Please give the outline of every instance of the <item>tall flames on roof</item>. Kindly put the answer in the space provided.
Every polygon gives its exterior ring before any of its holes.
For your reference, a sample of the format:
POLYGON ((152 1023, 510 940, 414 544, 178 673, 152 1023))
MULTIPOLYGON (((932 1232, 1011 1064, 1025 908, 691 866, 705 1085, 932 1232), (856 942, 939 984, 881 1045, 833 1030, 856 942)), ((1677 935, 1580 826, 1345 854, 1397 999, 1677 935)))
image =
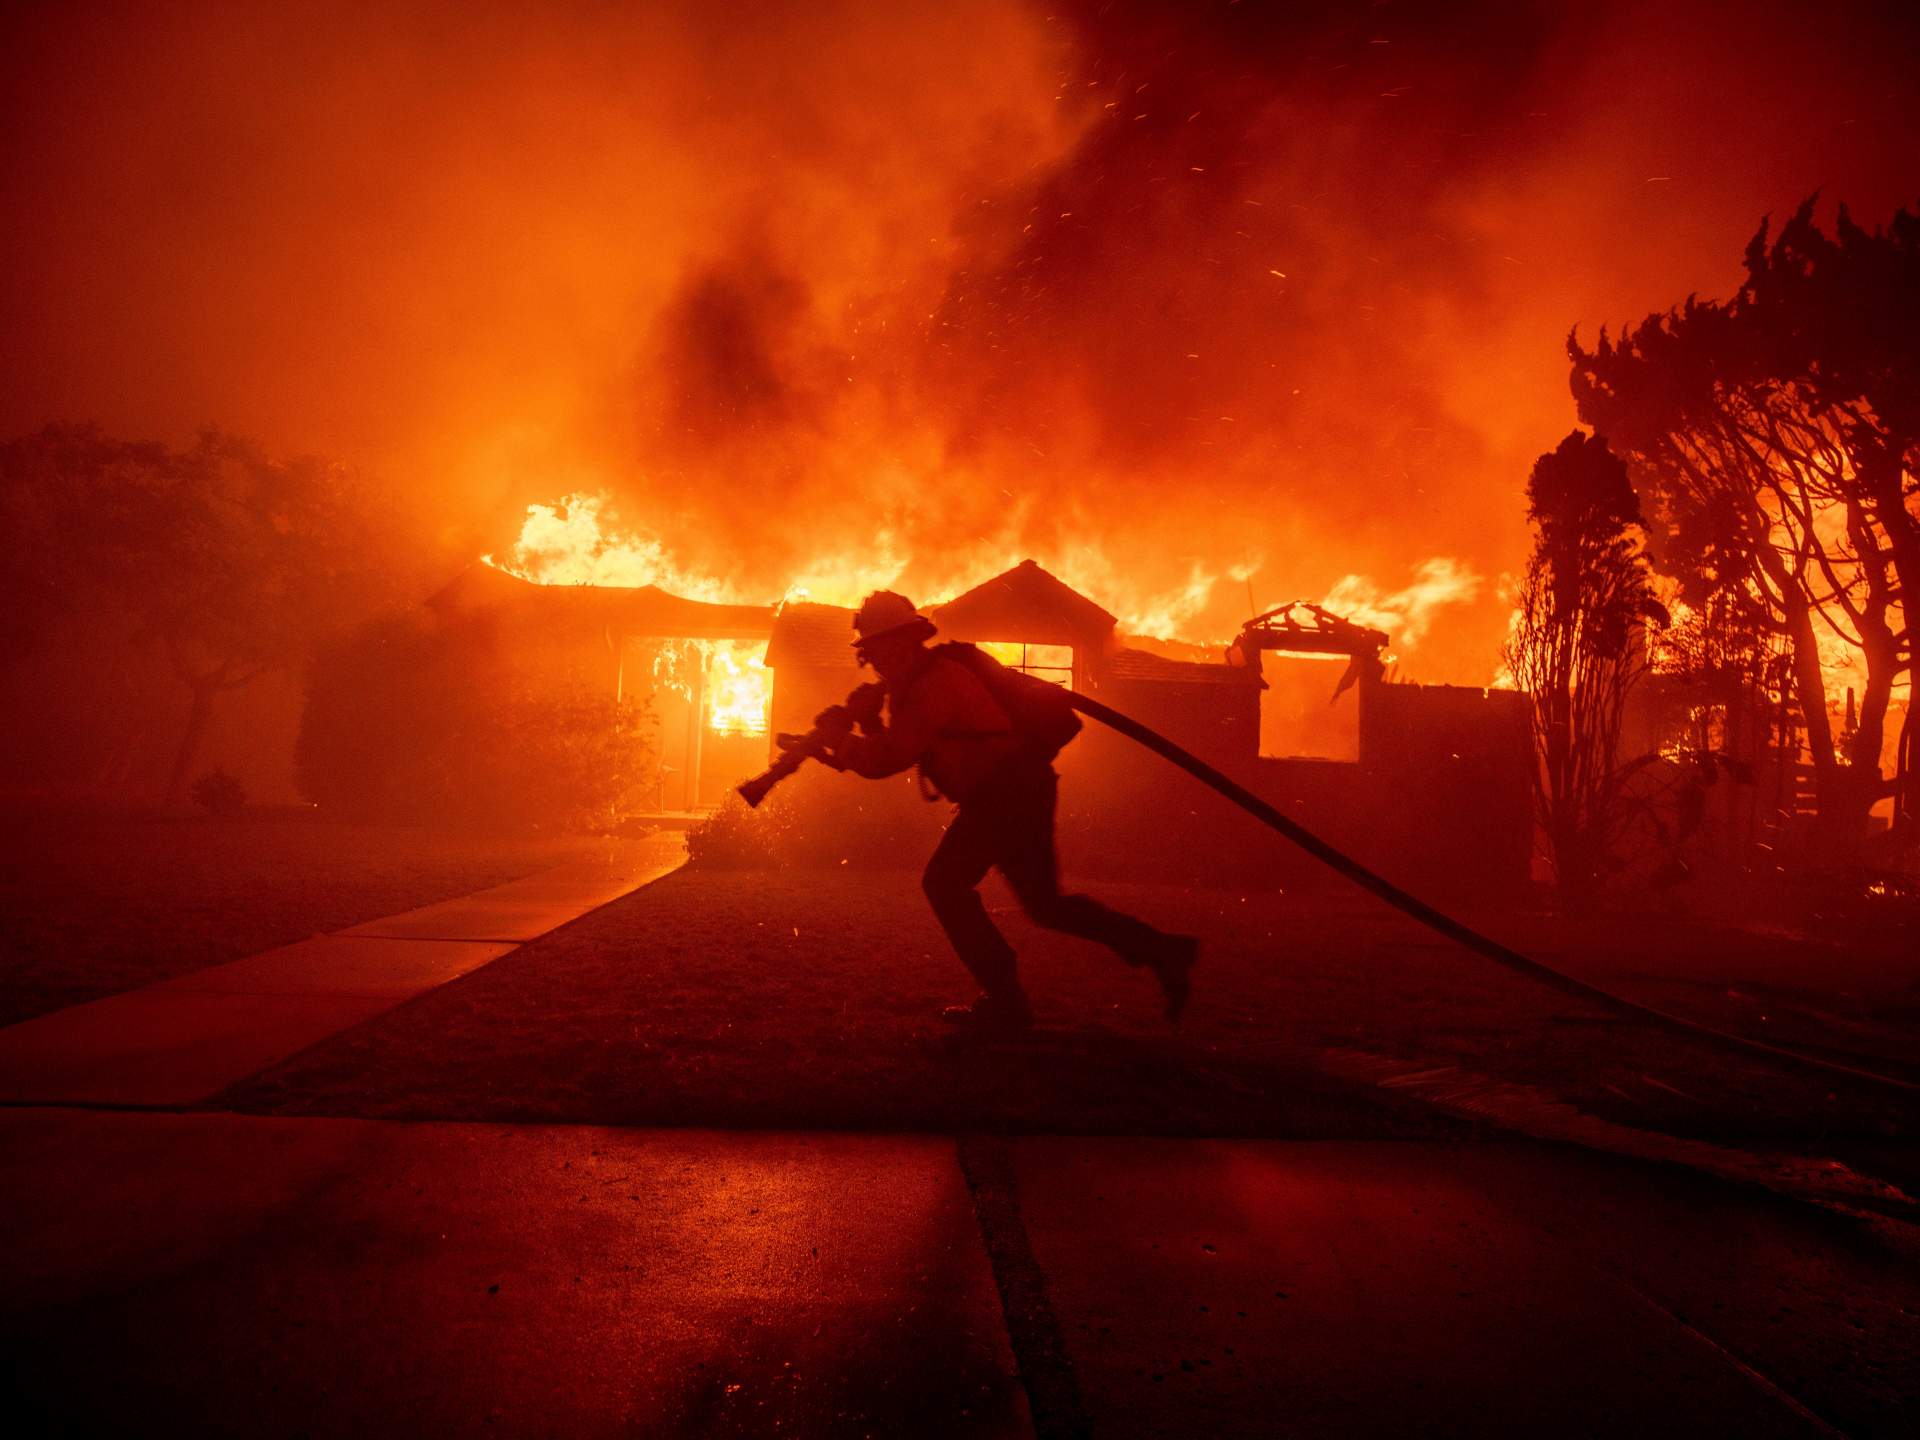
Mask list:
MULTIPOLYGON (((738 580, 688 568, 662 535, 618 524, 605 494, 573 494, 554 504, 530 505, 516 542, 503 558, 483 557, 486 562, 534 583, 558 585, 656 586, 675 594, 716 603, 766 603, 738 580)), ((1195 563, 1180 588, 1159 593, 1131 584, 1097 545, 1068 545, 1040 561, 1066 583, 1115 612, 1122 635, 1222 645, 1230 638, 1191 630, 1223 579, 1250 587, 1258 566, 1245 564, 1216 574, 1195 563)), ((763 643, 689 640, 664 648, 655 666, 656 682, 692 701, 696 669, 706 726, 719 735, 761 735, 767 732, 772 682, 763 643)), ((1412 584, 1390 592, 1362 574, 1347 574, 1327 594, 1324 607, 1397 635, 1402 653, 1418 646, 1440 608, 1473 599, 1480 577, 1459 560, 1438 556, 1421 563, 1412 584)), ((899 585, 911 562, 883 532, 867 552, 822 553, 800 567, 800 575, 780 598, 850 606, 875 589, 899 585)), ((941 557, 954 581, 947 595, 924 597, 930 604, 985 581, 1022 558, 984 541, 967 554, 941 557)))
MULTIPOLYGON (((530 505, 516 542, 503 557, 485 556, 485 562, 538 584, 651 585, 686 597, 721 603, 757 604, 773 598, 852 606, 874 589, 905 586, 916 566, 894 537, 883 530, 867 550, 823 551, 799 566, 799 575, 779 597, 770 597, 735 579, 687 567, 663 535, 618 522, 605 494, 573 494, 554 504, 530 505)), ((987 539, 938 557, 940 572, 951 578, 939 593, 914 596, 931 605, 980 584, 1025 558, 1033 558, 1061 580, 1116 614, 1122 635, 1223 646, 1232 636, 1211 633, 1195 624, 1223 585, 1249 587, 1263 571, 1257 560, 1212 570, 1194 561, 1180 586, 1160 591, 1133 581, 1095 542, 1064 542, 1028 557, 987 539)), ((1479 593, 1481 579, 1471 567, 1456 558, 1436 556, 1419 563, 1410 584, 1392 591, 1363 574, 1344 574, 1321 602, 1326 609, 1393 634, 1402 655, 1417 648, 1442 608, 1469 602, 1479 593)))
POLYGON ((112 47, 98 44, 96 7, 10 6, 10 100, 29 143, 10 152, 12 342, 5 434, 69 416, 144 435, 207 416, 283 450, 332 454, 395 480, 412 551, 442 574, 535 506, 517 569, 555 580, 658 583, 681 594, 846 601, 882 582, 929 601, 1029 555, 1144 633, 1221 640, 1249 613, 1299 596, 1379 609, 1426 679, 1484 678, 1504 619, 1491 590, 1422 610, 1431 556, 1458 557, 1452 577, 1519 570, 1528 544, 1520 489, 1533 459, 1569 429, 1564 337, 1738 282, 1740 245, 1760 216, 1824 186, 1865 218, 1912 199, 1914 6, 1856 6, 1843 25, 1821 7, 1658 4, 1588 7, 1478 0, 1452 6, 973 0, 934 5, 656 5, 464 6, 456 45, 438 3, 250 6, 117 6, 112 47), (631 547, 582 537, 605 517, 563 495, 617 496, 631 547))

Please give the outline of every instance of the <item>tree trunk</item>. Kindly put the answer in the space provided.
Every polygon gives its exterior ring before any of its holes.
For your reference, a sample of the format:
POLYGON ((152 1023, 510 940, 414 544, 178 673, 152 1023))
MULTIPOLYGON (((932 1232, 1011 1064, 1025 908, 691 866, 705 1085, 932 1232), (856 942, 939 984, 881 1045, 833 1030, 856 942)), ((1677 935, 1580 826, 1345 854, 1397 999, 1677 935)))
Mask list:
MULTIPOLYGON (((1884 534, 1903 605, 1902 624, 1909 637, 1914 634, 1920 607, 1905 598, 1920 595, 1920 521, 1908 506, 1904 486, 1905 465, 1904 452, 1897 448, 1862 469, 1862 479, 1869 496, 1868 513, 1884 534)), ((1920 772, 1913 767, 1903 740, 1914 710, 1910 699, 1902 744, 1896 747, 1895 773, 1904 790, 1896 809, 1910 815, 1920 814, 1920 772)), ((1888 635, 1885 661, 1890 676, 1903 670, 1910 678, 1915 668, 1911 660, 1901 667, 1892 635, 1888 635)))
MULTIPOLYGON (((1916 764, 1916 733, 1914 715, 1911 704, 1903 720, 1896 755, 1896 775, 1902 785, 1896 804, 1896 824, 1905 826, 1909 831, 1920 814, 1920 764, 1916 764)), ((1909 832, 1905 837, 1910 843, 1913 837, 1909 832)))
POLYGON ((1898 662, 1894 635, 1879 615, 1870 615, 1860 627, 1865 641, 1864 653, 1867 661, 1867 680, 1860 699, 1856 728, 1848 758, 1854 766, 1870 770, 1878 777, 1885 740, 1885 723, 1898 662))
POLYGON ((1863 793, 1858 772, 1839 755, 1826 700, 1825 682, 1809 604, 1795 591, 1786 592, 1795 695, 1814 769, 1818 810, 1813 836, 1815 863, 1842 861, 1854 855, 1865 834, 1867 806, 1862 804, 1863 793))
POLYGON ((1556 881, 1565 890, 1579 890, 1583 881, 1581 861, 1578 851, 1578 825, 1574 810, 1576 798, 1572 792, 1571 757, 1572 744, 1571 699, 1567 684, 1557 676, 1537 702, 1545 711, 1542 760, 1546 778, 1545 820, 1556 881))
POLYGON ((209 682, 201 682, 192 686, 192 700, 185 730, 176 753, 165 794, 165 804, 169 807, 177 806, 183 801, 193 766, 205 736, 218 686, 209 682))

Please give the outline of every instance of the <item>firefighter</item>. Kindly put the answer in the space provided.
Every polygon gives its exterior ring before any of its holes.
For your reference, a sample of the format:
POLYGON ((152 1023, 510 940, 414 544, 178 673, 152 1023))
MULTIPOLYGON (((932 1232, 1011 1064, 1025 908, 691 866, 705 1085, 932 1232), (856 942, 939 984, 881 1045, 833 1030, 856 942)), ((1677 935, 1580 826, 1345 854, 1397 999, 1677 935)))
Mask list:
POLYGON ((1015 953, 991 919, 976 888, 990 868, 998 867, 1031 919, 1047 928, 1099 942, 1158 981, 1167 1018, 1177 1025, 1186 1006, 1199 943, 1191 936, 1169 934, 1081 895, 1060 893, 1053 829, 1058 779, 1051 762, 1064 733, 1035 715, 1055 703, 1067 719, 1066 739, 1079 727, 1063 696, 1041 681, 1009 671, 970 645, 927 646, 936 629, 902 594, 880 590, 868 596, 854 616, 855 653, 881 677, 817 718, 816 727, 828 741, 825 763, 871 779, 892 776, 918 765, 923 783, 957 804, 957 811, 924 872, 923 888, 953 948, 982 989, 972 1005, 949 1007, 943 1017, 964 1030, 985 1036, 1016 1036, 1031 1027, 1030 1003, 1017 975, 1015 953), (1024 700, 1039 686, 1039 706, 1024 700))

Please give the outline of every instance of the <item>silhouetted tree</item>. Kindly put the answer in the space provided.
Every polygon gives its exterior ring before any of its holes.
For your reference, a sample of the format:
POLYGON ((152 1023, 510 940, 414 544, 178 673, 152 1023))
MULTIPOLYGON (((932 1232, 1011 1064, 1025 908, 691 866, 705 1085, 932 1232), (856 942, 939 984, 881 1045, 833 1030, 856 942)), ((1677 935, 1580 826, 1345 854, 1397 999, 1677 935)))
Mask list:
POLYGON ((373 618, 320 648, 307 670, 307 699, 294 756, 301 793, 330 811, 362 818, 494 824, 532 822, 606 830, 659 803, 656 726, 648 701, 616 700, 607 687, 582 676, 540 670, 515 643, 503 644, 486 619, 443 618, 424 608, 373 618))
POLYGON ((217 699, 303 657, 312 644, 389 596, 392 531, 373 492, 344 467, 313 459, 274 461, 247 439, 208 430, 187 450, 109 438, 94 427, 53 426, 0 447, 0 500, 19 549, 6 589, 28 620, 9 634, 9 653, 16 655, 31 642, 30 628, 67 616, 161 655, 190 702, 164 788, 170 804, 182 799, 217 699))
POLYGON ((1574 893, 1589 889, 1605 867, 1621 820, 1625 770, 1618 752, 1626 696, 1648 668, 1645 622, 1665 623, 1639 542, 1640 507, 1625 468, 1600 437, 1574 432, 1536 462, 1528 482, 1529 515, 1536 538, 1517 596, 1516 613, 1504 658, 1516 684, 1527 696, 1536 756, 1534 787, 1536 810, 1558 883, 1574 893))
POLYGON ((1879 771, 1891 695, 1912 670, 1912 642, 1903 597, 1920 584, 1920 393, 1920 221, 1902 211, 1886 231, 1865 232, 1842 211, 1832 239, 1814 224, 1810 199, 1771 243, 1764 223, 1745 253, 1746 283, 1728 303, 1689 301, 1587 351, 1571 336, 1572 386, 1582 419, 1609 434, 1656 511, 1655 547, 1663 566, 1696 594, 1740 606, 1787 645, 1793 692, 1830 840, 1844 847, 1858 837, 1871 804, 1892 792, 1912 806, 1911 771, 1884 782, 1879 771), (1856 654, 1866 674, 1851 731, 1836 734, 1822 661, 1822 639, 1856 654))

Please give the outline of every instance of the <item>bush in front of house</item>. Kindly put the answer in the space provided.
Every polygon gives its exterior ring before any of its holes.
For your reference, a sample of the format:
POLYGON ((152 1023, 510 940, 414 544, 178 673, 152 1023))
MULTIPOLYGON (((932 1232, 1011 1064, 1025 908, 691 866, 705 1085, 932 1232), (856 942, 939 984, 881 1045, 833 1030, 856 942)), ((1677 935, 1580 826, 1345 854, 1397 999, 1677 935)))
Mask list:
POLYGON ((690 864, 719 869, 849 866, 866 869, 918 868, 923 865, 952 811, 944 802, 926 803, 908 776, 873 783, 810 764, 779 786, 758 809, 749 809, 736 795, 687 831, 690 864))
POLYGON ((656 806, 658 779, 653 718, 646 705, 617 701, 585 677, 528 668, 482 623, 443 622, 429 615, 410 613, 371 622, 318 656, 309 671, 307 701, 294 759, 301 792, 325 810, 356 818, 477 824, 524 824, 603 830, 617 828, 635 813, 656 806))
POLYGON ((246 807, 246 794, 242 783, 234 776, 223 769, 216 769, 202 776, 194 783, 189 792, 191 798, 214 816, 225 818, 239 815, 246 807))
POLYGON ((737 795, 729 794, 717 809, 688 828, 686 840, 690 866, 727 870, 768 868, 781 863, 779 839, 781 813, 772 808, 776 802, 770 799, 761 809, 751 809, 737 795))

